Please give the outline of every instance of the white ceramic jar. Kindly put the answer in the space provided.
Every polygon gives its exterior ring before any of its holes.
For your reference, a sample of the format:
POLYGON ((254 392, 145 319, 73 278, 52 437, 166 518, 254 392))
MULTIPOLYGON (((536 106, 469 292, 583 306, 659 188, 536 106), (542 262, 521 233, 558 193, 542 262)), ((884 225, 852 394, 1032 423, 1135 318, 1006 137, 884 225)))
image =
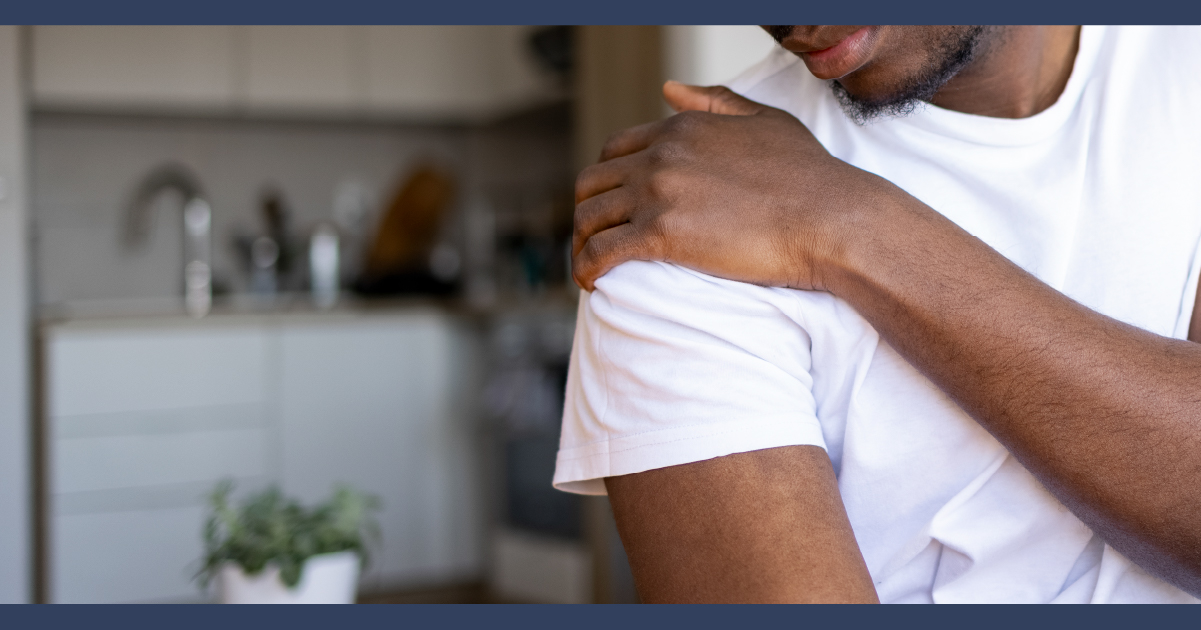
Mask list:
POLYGON ((290 589, 280 579, 278 566, 270 564, 258 575, 247 575, 238 564, 230 562, 222 566, 217 575, 218 602, 227 604, 354 604, 360 570, 360 557, 354 550, 313 556, 306 561, 302 571, 300 581, 295 588, 290 589))

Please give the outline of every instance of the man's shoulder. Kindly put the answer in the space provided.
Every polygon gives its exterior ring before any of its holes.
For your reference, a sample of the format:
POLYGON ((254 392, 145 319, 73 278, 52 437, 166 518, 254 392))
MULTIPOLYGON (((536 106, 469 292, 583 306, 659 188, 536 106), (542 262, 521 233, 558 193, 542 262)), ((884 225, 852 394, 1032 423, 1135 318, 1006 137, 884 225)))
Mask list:
POLYGON ((789 343, 801 343, 807 349, 817 342, 824 347, 840 347, 874 335, 874 330, 848 304, 829 293, 765 287, 723 279, 665 262, 630 261, 616 267, 596 282, 596 289, 583 298, 582 314, 594 323, 592 333, 643 340, 665 339, 690 340, 701 345, 728 344, 774 362, 791 362, 789 343))
POLYGON ((631 315, 646 315, 678 321, 698 323, 702 320, 736 317, 779 315, 796 298, 787 291, 722 279, 669 263, 654 261, 629 261, 617 266, 596 281, 596 289, 588 300, 592 309, 602 313, 615 311, 631 315))
POLYGON ((566 390, 562 433, 554 481, 557 488, 575 492, 604 494, 602 478, 691 463, 735 453, 800 444, 825 446, 813 396, 809 337, 790 315, 788 291, 723 280, 663 262, 630 261, 618 266, 597 280, 595 290, 582 296, 566 390))
POLYGON ((1201 26, 1191 25, 1111 26, 1090 28, 1103 29, 1101 66, 1113 78, 1123 83, 1132 82, 1131 96, 1145 95, 1157 84, 1175 95, 1184 90, 1184 96, 1201 96, 1201 26))
POLYGON ((1201 59, 1196 57, 1196 53, 1201 50, 1201 26, 1193 25, 1126 25, 1101 27, 1105 29, 1105 37, 1117 45, 1119 53, 1128 54, 1135 48, 1158 55, 1165 64, 1171 64, 1178 61, 1201 63, 1201 59))

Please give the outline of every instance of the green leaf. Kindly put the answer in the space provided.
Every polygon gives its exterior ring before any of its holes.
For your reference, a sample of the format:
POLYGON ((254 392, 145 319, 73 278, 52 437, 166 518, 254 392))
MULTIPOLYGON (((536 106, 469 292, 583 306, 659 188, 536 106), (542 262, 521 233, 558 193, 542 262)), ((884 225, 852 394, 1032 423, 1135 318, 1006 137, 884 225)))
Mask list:
POLYGON ((369 546, 379 546, 379 527, 373 516, 380 506, 378 498, 357 492, 345 486, 338 486, 329 500, 308 509, 297 501, 286 497, 274 486, 249 496, 240 505, 232 506, 230 499, 234 486, 231 481, 221 481, 209 496, 210 513, 204 525, 203 536, 205 547, 204 565, 197 576, 204 587, 225 562, 235 562, 249 575, 258 574, 272 563, 279 567, 282 581, 291 588, 299 583, 305 561, 314 555, 351 550, 360 554, 366 567, 369 546))

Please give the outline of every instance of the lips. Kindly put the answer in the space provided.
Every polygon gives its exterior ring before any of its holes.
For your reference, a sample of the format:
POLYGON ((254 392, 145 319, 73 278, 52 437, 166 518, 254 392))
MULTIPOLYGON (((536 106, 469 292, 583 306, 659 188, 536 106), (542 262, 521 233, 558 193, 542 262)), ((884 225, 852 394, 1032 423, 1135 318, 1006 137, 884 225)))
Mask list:
POLYGON ((797 51, 812 74, 822 80, 840 78, 858 69, 867 62, 875 45, 877 36, 877 27, 869 26, 855 31, 834 45, 824 49, 805 51, 797 51))

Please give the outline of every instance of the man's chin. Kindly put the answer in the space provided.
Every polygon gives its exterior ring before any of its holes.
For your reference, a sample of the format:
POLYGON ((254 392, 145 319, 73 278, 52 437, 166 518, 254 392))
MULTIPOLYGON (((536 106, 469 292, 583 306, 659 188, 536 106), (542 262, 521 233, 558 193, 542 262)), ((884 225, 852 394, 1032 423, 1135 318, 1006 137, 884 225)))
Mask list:
POLYGON ((927 103, 918 96, 906 95, 882 99, 865 99, 854 96, 836 79, 828 82, 833 93, 845 114, 853 121, 861 126, 882 120, 908 116, 917 111, 927 103))
POLYGON ((984 26, 976 26, 955 34, 937 46, 932 58, 923 67, 908 73, 891 72, 892 76, 882 76, 881 68, 876 68, 872 76, 859 76, 863 71, 829 81, 832 90, 847 116, 861 126, 878 120, 912 115, 933 99, 938 91, 974 60, 980 51, 989 31, 984 26), (849 78, 859 92, 883 89, 893 93, 869 98, 853 95, 842 82, 849 78))

